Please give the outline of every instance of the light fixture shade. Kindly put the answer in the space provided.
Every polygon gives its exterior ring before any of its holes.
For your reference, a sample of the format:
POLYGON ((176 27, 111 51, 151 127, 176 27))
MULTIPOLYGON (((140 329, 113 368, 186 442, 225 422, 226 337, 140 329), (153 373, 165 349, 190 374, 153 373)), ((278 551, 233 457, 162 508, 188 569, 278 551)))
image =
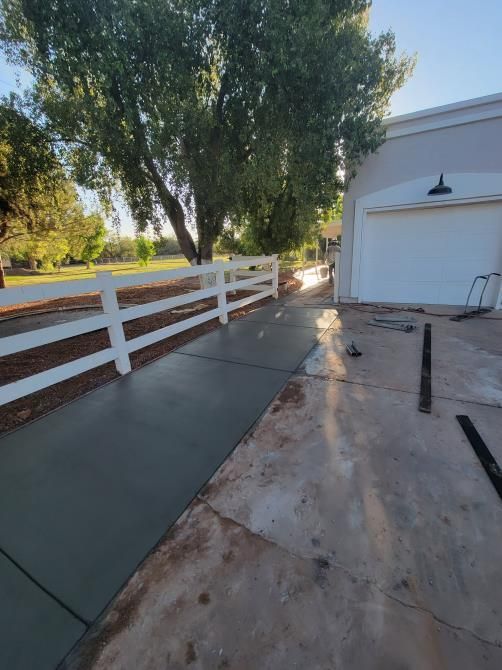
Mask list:
POLYGON ((443 178, 443 173, 441 173, 440 178, 438 184, 429 190, 428 193, 429 196, 448 194, 452 193, 451 187, 445 185, 443 178))

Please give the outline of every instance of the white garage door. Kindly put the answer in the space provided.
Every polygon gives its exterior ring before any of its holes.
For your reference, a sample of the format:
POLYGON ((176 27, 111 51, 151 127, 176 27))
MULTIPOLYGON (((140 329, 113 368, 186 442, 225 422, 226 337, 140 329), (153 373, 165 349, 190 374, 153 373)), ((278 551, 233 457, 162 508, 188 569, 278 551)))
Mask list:
MULTIPOLYGON (((487 203, 472 205, 463 205, 374 213, 367 214, 363 232, 359 295, 361 300, 369 301, 464 305, 471 284, 475 275, 502 271, 502 203, 487 203)), ((485 293, 484 304, 494 305, 500 283, 493 278, 485 293)), ((477 304, 480 292, 474 292, 470 304, 477 304)))

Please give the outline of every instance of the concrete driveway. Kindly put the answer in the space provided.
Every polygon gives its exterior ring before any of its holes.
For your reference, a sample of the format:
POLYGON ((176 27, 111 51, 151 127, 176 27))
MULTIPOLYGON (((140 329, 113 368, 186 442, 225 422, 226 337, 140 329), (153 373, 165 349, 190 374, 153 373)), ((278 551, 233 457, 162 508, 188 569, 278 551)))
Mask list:
MULTIPOLYGON (((370 327, 363 307, 340 307, 337 319, 265 413, 126 586, 64 667, 101 670, 211 669, 266 670, 339 670, 494 670, 502 667, 502 503, 454 416, 467 413, 497 459, 502 464, 502 320, 494 318, 455 323, 446 316, 417 315, 418 331, 410 334, 370 327), (432 414, 418 412, 423 323, 432 323, 432 414), (354 339, 363 356, 350 358, 343 345, 354 339)), ((290 325, 294 323, 297 298, 285 307, 290 325)), ((303 305, 316 303, 316 295, 303 297, 303 305)))

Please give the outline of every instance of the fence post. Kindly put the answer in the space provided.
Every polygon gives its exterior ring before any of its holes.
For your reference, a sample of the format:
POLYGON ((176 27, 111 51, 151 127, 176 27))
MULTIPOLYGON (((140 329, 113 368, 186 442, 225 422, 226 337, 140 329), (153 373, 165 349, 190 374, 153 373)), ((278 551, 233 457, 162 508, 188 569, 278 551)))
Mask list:
POLYGON ((333 303, 338 305, 339 301, 340 277, 340 259, 341 255, 340 252, 336 252, 335 257, 334 282, 333 280, 333 303))
POLYGON ((216 269, 216 283, 218 290, 217 299, 220 312, 219 320, 221 324, 228 324, 228 313, 226 309, 227 305, 226 296, 224 267, 224 262, 220 260, 215 263, 216 269))
POLYGON ((273 274, 272 284, 273 292, 273 297, 277 300, 279 296, 278 291, 279 282, 278 284, 278 254, 273 254, 272 257, 273 259, 271 265, 272 270, 273 274))
POLYGON ((131 372, 131 366, 124 333, 122 321, 119 316, 119 307, 111 271, 101 271, 95 274, 100 286, 100 294, 104 313, 110 316, 111 324, 108 328, 108 332, 111 345, 117 352, 117 357, 115 361, 116 368, 119 373, 123 375, 131 372))
MULTIPOLYGON (((237 277, 237 274, 236 269, 232 268, 229 272, 229 280, 231 283, 236 281, 237 277)), ((239 256, 240 255, 231 255, 230 257, 230 261, 238 260, 239 256)), ((236 294, 236 289, 231 292, 233 296, 234 295, 236 294)))

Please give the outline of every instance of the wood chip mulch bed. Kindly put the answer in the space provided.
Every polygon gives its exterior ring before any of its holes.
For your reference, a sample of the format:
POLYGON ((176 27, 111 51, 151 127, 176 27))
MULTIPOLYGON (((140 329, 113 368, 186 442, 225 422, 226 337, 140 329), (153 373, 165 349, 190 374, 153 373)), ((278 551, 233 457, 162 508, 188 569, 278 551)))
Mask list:
MULTIPOLYGON (((0 435, 44 415, 118 377, 114 363, 109 363, 0 407, 0 435)), ((85 356, 110 346, 107 330, 100 330, 15 354, 0 358, 0 384, 6 384, 85 356)), ((211 298, 124 323, 126 339, 131 339, 217 307, 216 298, 211 298)), ((186 293, 198 288, 198 280, 179 280, 121 289, 117 290, 119 305, 136 305, 186 293)), ((218 319, 214 319, 131 354, 131 365, 134 370, 170 352, 202 334, 212 331, 220 325, 218 319)), ((82 296, 38 302, 0 309, 0 318, 41 310, 64 309, 101 304, 98 293, 82 296)), ((279 275, 279 292, 281 297, 301 287, 301 282, 293 277, 289 270, 279 275)), ((229 313, 229 319, 233 320, 271 301, 270 297, 229 313)), ((240 291, 233 295, 226 295, 229 301, 238 300, 251 294, 245 291, 240 291)))

